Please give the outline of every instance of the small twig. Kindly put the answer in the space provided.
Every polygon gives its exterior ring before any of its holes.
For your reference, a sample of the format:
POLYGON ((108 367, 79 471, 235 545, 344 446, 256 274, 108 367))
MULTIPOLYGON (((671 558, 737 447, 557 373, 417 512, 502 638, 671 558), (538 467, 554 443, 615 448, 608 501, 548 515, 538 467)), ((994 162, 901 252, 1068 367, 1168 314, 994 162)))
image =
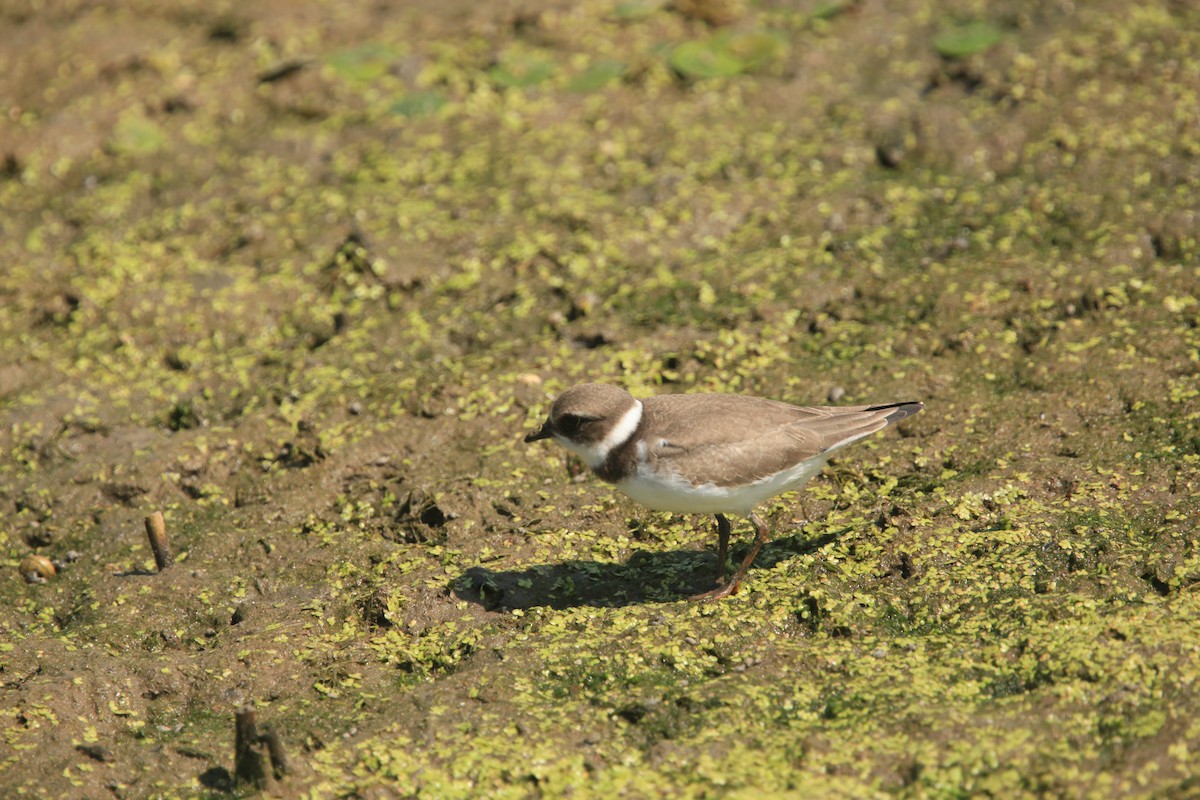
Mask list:
POLYGON ((241 707, 235 715, 235 784, 240 785, 251 784, 259 790, 267 788, 272 779, 281 780, 289 773, 289 766, 281 738, 271 725, 264 725, 260 733, 257 723, 256 711, 252 705, 248 704, 241 707), (271 766, 271 775, 267 771, 268 758, 271 766))
POLYGON ((289 768, 287 759, 280 736, 272 726, 266 725, 263 730, 260 739, 265 743, 272 766, 274 776, 278 781, 288 774, 289 768))
POLYGON ((259 749, 260 737, 257 730, 256 710, 250 705, 244 705, 235 713, 235 785, 252 784, 258 789, 266 789, 270 780, 266 770, 266 759, 259 749))
POLYGON ((159 573, 174 562, 172 557, 166 531, 164 518, 161 511, 157 511, 145 518, 145 527, 154 556, 159 573))

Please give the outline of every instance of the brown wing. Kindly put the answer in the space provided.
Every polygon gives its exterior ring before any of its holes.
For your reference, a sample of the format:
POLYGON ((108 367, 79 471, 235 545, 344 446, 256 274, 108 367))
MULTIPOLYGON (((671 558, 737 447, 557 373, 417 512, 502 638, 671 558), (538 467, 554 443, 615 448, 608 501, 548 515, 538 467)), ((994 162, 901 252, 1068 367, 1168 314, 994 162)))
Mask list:
POLYGON ((697 394, 693 395, 665 395, 644 399, 643 427, 655 431, 656 437, 648 443, 650 460, 667 455, 681 475, 702 475, 718 485, 734 485, 763 478, 885 428, 889 422, 920 411, 921 403, 906 403, 881 406, 803 407, 773 401, 734 395, 697 394))

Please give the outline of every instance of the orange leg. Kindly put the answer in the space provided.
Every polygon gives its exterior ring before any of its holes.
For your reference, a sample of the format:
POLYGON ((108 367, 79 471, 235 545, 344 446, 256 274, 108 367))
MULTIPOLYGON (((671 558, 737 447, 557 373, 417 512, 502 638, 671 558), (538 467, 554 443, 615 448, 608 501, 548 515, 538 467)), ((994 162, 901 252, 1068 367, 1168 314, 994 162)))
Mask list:
POLYGON ((747 516, 755 528, 756 533, 754 542, 746 557, 736 571, 731 581, 708 592, 701 593, 690 598, 692 600, 706 600, 719 599, 737 593, 748 570, 761 549, 769 540, 770 534, 766 525, 755 513, 751 513, 747 516))

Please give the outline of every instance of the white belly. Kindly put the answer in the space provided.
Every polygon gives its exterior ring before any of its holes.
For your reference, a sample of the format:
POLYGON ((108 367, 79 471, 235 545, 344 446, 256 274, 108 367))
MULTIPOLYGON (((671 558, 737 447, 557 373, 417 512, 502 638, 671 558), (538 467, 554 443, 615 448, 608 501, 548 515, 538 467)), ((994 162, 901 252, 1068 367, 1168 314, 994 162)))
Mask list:
POLYGON ((720 487, 711 483, 693 486, 674 474, 651 471, 646 464, 640 464, 636 474, 617 483, 617 488, 633 500, 651 509, 679 513, 728 513, 746 516, 756 507, 780 493, 798 488, 819 472, 825 464, 825 458, 818 457, 800 463, 782 473, 748 484, 735 487, 720 487))

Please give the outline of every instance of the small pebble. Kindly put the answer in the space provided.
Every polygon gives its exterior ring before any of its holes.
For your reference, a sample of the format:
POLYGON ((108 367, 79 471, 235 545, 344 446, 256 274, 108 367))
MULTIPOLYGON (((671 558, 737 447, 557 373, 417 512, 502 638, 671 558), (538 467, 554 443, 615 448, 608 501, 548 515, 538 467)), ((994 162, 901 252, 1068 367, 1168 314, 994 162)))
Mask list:
POLYGON ((61 558, 52 560, 53 565, 57 571, 62 571, 69 565, 79 560, 83 555, 77 551, 70 550, 61 558))
POLYGON ((831 403, 837 403, 844 397, 846 393, 844 388, 840 386, 835 386, 828 392, 828 401, 831 403))
POLYGON ((52 561, 44 556, 36 554, 30 554, 21 561, 19 569, 27 583, 45 583, 47 579, 54 576, 57 571, 52 561))

